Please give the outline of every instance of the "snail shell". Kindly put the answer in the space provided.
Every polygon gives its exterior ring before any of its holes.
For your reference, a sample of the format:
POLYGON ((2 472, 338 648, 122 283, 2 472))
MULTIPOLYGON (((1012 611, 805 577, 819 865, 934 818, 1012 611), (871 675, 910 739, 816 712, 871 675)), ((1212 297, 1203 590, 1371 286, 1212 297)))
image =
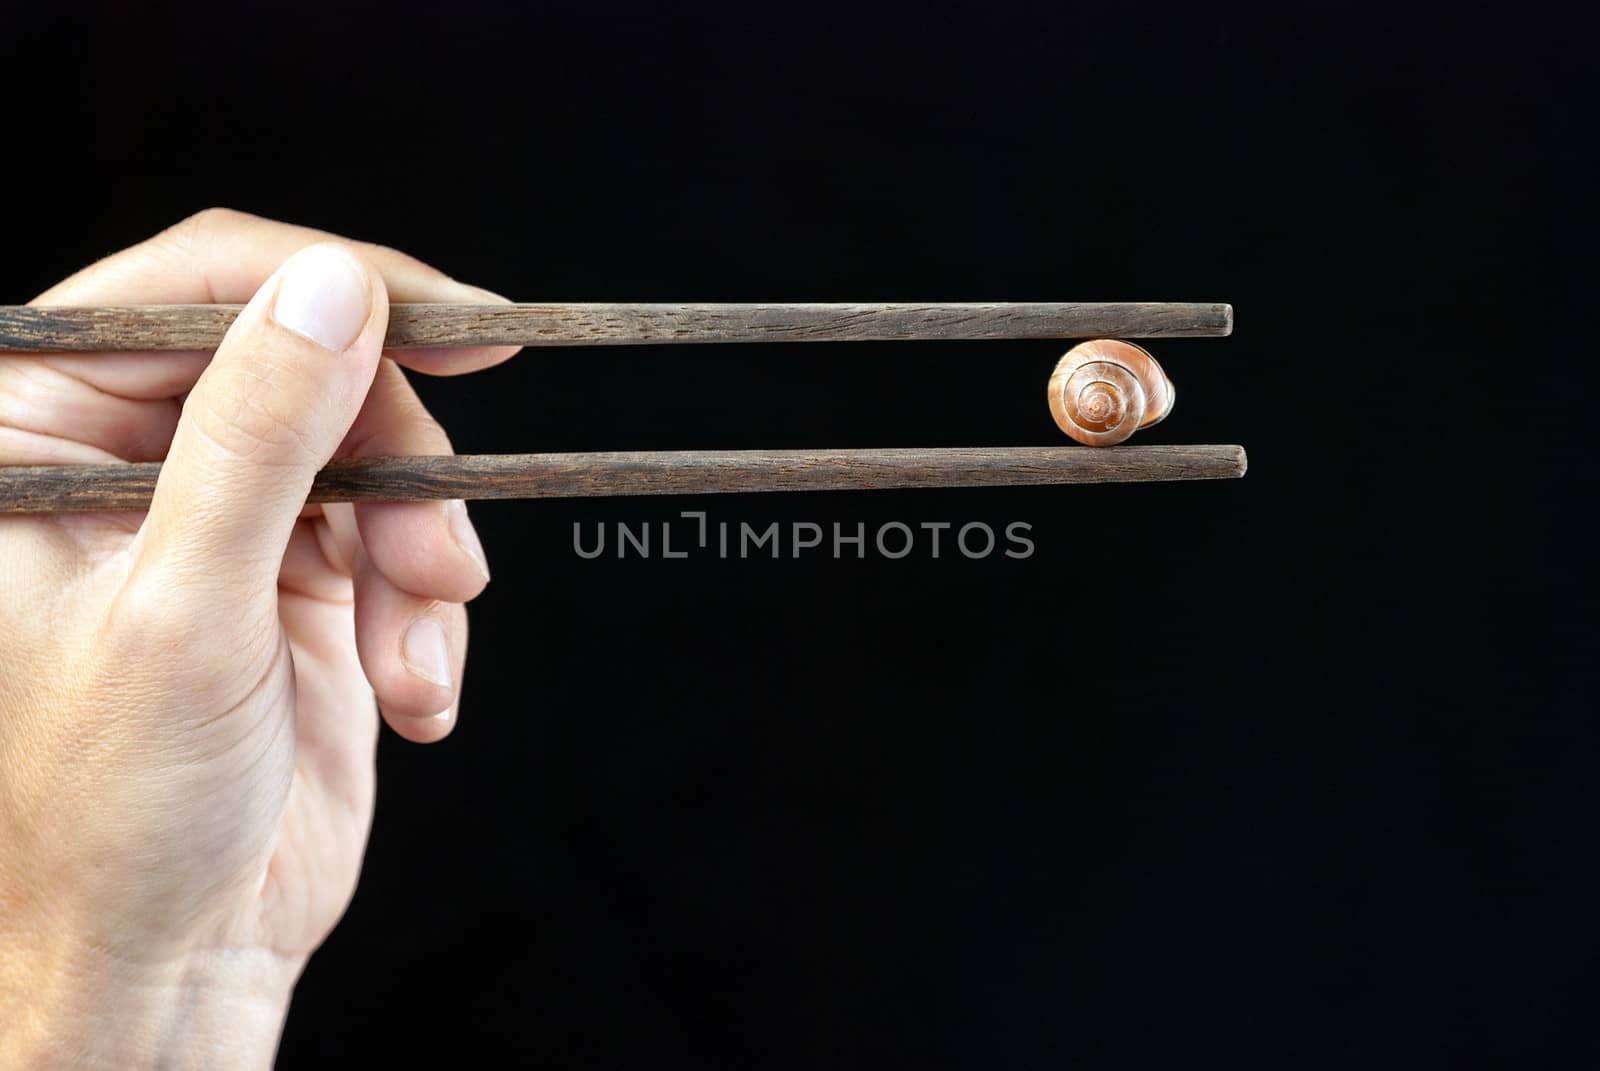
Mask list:
POLYGON ((1124 441, 1138 429, 1158 423, 1171 411, 1176 391, 1156 360, 1141 347, 1122 340, 1102 339, 1081 342, 1060 359, 1048 383, 1048 405, 1057 425, 1073 439, 1090 446, 1108 446, 1124 441))

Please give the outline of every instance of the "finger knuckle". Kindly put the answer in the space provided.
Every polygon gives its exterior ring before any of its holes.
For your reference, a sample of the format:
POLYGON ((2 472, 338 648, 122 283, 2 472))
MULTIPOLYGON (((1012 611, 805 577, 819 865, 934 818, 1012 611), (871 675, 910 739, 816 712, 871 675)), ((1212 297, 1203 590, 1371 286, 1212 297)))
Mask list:
POLYGON ((0 362, 0 426, 30 430, 38 425, 40 416, 48 416, 50 400, 41 389, 39 380, 26 365, 15 361, 0 362))
POLYGON ((212 233, 234 229, 243 224, 256 221, 258 217, 238 210, 223 206, 211 206, 195 213, 182 222, 194 230, 203 233, 212 233))
POLYGON ((195 616, 177 612, 186 602, 185 593, 194 587, 178 561, 158 567, 147 567, 134 574, 118 591, 104 628, 95 645, 101 664, 132 681, 138 679, 141 667, 163 663, 171 665, 173 659, 186 654, 205 641, 205 631, 195 616))
POLYGON ((421 269, 427 269, 426 265, 415 257, 387 244, 372 242, 360 243, 364 252, 370 257, 376 260, 394 262, 421 269))
POLYGON ((153 241, 158 245, 184 249, 191 249, 215 238, 235 233, 246 223, 257 218, 227 207, 213 206, 191 214, 158 234, 153 241))
POLYGON ((176 553, 142 564, 120 587, 92 648, 94 672, 103 684, 130 697, 148 693, 166 694, 189 689, 205 694, 243 687, 266 651, 273 623, 249 601, 243 603, 201 562, 176 553))
POLYGON ((404 437, 412 449, 422 453, 445 454, 454 454, 453 446, 445 428, 418 402, 404 417, 404 437))
POLYGON ((245 389, 224 389, 207 392, 196 408, 193 419, 197 431, 228 456, 258 464, 276 464, 297 468, 314 453, 314 447, 283 399, 274 392, 245 389))

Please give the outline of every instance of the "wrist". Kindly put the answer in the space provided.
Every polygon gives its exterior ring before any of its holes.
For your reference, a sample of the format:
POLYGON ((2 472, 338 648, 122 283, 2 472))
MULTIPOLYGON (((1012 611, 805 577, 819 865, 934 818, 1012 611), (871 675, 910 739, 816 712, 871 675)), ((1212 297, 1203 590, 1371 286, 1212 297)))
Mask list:
POLYGON ((229 949, 198 950, 178 960, 156 964, 134 964, 91 949, 72 954, 48 949, 43 963, 26 966, 17 955, 0 956, 0 1003, 7 1011, 0 1019, 0 1066, 24 1068, 271 1068, 291 992, 304 962, 287 960, 266 948, 229 949))

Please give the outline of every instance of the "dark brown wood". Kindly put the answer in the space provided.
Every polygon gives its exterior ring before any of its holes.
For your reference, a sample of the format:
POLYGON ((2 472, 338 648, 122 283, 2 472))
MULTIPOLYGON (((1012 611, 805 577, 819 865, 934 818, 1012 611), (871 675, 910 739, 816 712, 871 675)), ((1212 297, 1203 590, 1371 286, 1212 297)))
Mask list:
MULTIPOLYGON (((969 339, 1027 339, 1217 337, 1232 333, 1232 307, 1226 303, 1124 303, 659 304, 537 304, 483 305, 393 304, 386 346, 416 348, 479 345, 567 346, 691 343, 969 339)), ((203 350, 216 348, 241 305, 160 305, 146 306, 68 307, 0 306, 0 351, 112 351, 203 350)))
MULTIPOLYGON (((802 491, 1135 482, 1236 478, 1245 474, 1244 448, 1236 445, 1136 445, 1105 448, 1077 447, 638 452, 433 456, 335 460, 317 475, 308 502, 585 497, 771 491, 802 491)), ((147 507, 160 470, 160 463, 0 467, 0 513, 135 510, 147 507)))

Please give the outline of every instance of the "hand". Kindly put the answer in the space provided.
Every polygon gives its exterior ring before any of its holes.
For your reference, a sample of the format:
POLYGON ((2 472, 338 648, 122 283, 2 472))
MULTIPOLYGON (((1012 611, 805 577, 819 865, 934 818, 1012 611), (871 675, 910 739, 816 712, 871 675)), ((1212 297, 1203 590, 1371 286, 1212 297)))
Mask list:
POLYGON ((64 514, 0 518, 0 1066, 270 1065, 290 990, 309 956, 339 919, 354 889, 373 809, 377 710, 398 735, 421 744, 441 740, 454 725, 467 641, 465 606, 489 580, 484 556, 462 502, 303 506, 314 473, 333 456, 450 453, 450 442, 416 397, 398 365, 449 375, 506 360, 514 347, 382 353, 389 301, 502 302, 395 251, 228 211, 207 211, 79 273, 34 300, 37 305, 249 302, 216 353, 0 356, 0 465, 166 459, 148 514, 64 514))

